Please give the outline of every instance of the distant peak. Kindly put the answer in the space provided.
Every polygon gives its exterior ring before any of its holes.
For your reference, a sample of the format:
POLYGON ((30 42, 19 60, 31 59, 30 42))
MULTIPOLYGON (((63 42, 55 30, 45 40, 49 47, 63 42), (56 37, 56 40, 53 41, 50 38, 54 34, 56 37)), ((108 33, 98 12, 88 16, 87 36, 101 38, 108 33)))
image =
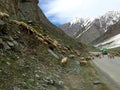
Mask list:
POLYGON ((91 22, 95 19, 90 18, 92 19, 88 18, 79 18, 77 17, 75 18, 70 21, 70 25, 77 24, 78 23, 82 24, 87 22, 91 22))
POLYGON ((85 20, 81 19, 83 18, 79 18, 77 17, 73 19, 70 21, 71 26, 73 24, 80 23, 85 20))

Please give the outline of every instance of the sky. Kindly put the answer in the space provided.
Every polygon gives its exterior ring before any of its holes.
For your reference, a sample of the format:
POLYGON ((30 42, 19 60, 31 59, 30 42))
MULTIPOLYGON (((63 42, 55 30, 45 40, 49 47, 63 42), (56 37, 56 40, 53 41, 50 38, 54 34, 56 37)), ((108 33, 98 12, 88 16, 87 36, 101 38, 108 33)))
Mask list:
POLYGON ((120 0, 39 0, 39 4, 38 4, 39 6, 42 10, 46 16, 53 24, 57 25, 57 26, 68 22, 75 18, 90 18, 94 19, 94 18, 102 15, 108 12, 109 11, 120 11, 120 0))

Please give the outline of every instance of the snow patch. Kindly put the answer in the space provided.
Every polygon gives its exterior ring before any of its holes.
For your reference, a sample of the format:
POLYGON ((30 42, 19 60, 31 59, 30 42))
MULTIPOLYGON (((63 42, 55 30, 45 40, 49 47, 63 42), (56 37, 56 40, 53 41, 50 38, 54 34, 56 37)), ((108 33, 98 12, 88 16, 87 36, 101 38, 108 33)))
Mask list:
POLYGON ((100 48, 105 47, 109 49, 113 48, 120 47, 120 34, 117 35, 103 42, 96 45, 94 46, 97 47, 102 47, 100 48))

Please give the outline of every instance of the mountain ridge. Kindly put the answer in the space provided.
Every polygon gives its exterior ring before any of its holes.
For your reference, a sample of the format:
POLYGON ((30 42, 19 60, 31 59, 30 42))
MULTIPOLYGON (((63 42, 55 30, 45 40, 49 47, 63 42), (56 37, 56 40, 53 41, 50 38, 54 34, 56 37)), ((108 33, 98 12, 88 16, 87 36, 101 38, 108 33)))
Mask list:
POLYGON ((72 21, 61 26, 60 27, 64 32, 65 30, 65 33, 81 42, 86 44, 90 44, 91 43, 101 36, 109 30, 109 27, 117 23, 120 19, 120 12, 116 11, 110 11, 105 14, 96 18, 91 20, 89 19, 88 18, 88 23, 83 23, 86 22, 86 18, 85 20, 80 18, 79 20, 78 18, 73 20, 72 21), (74 23, 70 23, 72 22, 74 21, 74 23), (83 22, 80 22, 81 21, 83 22))

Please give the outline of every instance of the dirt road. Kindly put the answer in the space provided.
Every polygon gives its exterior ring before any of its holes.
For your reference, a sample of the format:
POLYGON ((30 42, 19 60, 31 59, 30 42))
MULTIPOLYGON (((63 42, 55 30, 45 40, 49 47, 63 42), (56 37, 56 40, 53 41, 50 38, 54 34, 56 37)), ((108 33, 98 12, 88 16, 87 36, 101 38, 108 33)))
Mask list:
POLYGON ((96 58, 92 61, 93 65, 93 67, 94 65, 98 73, 101 77, 103 81, 104 82, 109 86, 111 90, 120 90, 120 57, 116 57, 113 59, 108 58, 108 56, 105 56, 101 58, 96 58))

